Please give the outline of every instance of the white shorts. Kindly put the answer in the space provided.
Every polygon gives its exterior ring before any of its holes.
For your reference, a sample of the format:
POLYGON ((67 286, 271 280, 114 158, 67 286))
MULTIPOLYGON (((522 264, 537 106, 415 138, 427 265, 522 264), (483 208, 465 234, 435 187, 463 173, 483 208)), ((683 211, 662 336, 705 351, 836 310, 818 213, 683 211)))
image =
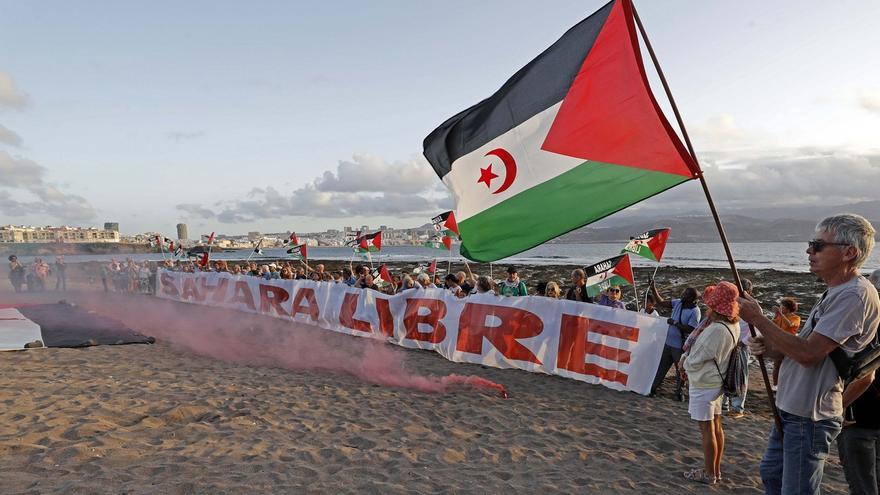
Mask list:
POLYGON ((693 419, 697 421, 708 421, 713 420, 715 416, 722 414, 722 397, 721 388, 703 389, 698 389, 690 387, 689 390, 689 402, 688 411, 693 419))

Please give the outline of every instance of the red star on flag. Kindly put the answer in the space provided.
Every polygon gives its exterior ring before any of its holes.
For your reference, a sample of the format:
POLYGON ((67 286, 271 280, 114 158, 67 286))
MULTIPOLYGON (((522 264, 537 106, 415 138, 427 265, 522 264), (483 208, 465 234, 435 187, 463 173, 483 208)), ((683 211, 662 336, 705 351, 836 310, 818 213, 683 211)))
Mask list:
POLYGON ((499 176, 492 172, 492 164, 489 164, 488 167, 480 169, 480 179, 476 182, 481 183, 485 183, 487 188, 491 188, 491 183, 492 179, 496 178, 499 176))

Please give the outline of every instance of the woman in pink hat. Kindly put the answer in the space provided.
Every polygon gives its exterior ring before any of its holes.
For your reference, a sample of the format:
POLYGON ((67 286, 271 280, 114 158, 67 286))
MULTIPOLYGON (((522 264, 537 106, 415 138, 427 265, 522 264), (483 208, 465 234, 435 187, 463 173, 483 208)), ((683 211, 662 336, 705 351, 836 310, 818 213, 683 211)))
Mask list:
POLYGON ((696 468, 684 473, 686 479, 713 485, 721 480, 720 466, 724 448, 724 435, 721 422, 722 404, 722 372, 727 369, 730 357, 739 337, 739 308, 737 300, 739 292, 735 285, 723 280, 716 285, 707 287, 703 293, 703 302, 709 308, 706 317, 707 323, 683 357, 683 364, 689 378, 689 412, 692 418, 698 422, 702 438, 705 464, 703 468, 696 468))

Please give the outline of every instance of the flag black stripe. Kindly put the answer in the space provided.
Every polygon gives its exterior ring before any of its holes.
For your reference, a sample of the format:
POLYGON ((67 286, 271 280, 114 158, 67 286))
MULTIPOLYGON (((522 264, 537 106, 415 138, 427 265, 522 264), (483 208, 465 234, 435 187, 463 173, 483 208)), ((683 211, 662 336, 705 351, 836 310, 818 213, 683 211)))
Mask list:
POLYGON ((427 136, 424 141, 424 155, 441 178, 451 170, 451 164, 460 157, 474 151, 493 139, 516 127, 525 121, 562 100, 565 96, 612 10, 616 0, 612 1, 570 29, 557 41, 515 74, 496 92, 488 98, 450 118, 427 136))

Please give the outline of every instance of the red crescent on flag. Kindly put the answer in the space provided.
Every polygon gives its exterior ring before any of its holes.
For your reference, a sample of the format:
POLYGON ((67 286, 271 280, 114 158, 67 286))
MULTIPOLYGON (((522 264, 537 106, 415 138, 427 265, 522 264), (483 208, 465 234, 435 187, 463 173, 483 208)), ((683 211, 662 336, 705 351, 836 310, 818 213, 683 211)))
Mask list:
POLYGON ((501 186, 491 194, 498 194, 508 189, 512 184, 516 178, 517 168, 515 160, 509 152, 502 148, 498 148, 488 152, 485 156, 493 155, 501 159, 505 167, 505 179, 501 186))

